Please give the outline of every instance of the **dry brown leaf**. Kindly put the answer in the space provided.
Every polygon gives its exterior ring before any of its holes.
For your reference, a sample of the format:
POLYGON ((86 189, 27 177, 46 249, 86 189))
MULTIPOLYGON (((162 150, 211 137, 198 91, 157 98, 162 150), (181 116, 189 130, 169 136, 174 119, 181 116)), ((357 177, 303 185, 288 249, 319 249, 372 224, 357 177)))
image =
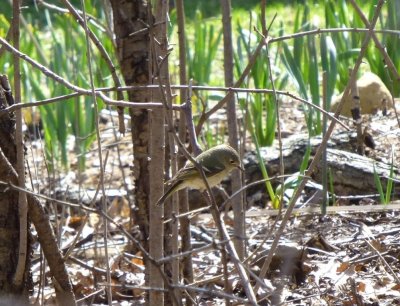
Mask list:
POLYGON ((363 272, 368 270, 366 266, 364 264, 360 263, 361 264, 357 264, 354 266, 354 270, 357 272, 363 272))
POLYGON ((346 271, 350 266, 351 265, 347 262, 342 262, 344 263, 341 263, 338 267, 336 271, 338 273, 342 273, 346 271))
POLYGON ((113 218, 114 219, 115 217, 128 218, 130 215, 130 209, 129 204, 126 198, 124 197, 115 197, 109 207, 108 212, 109 216, 113 218))
POLYGON ((73 216, 69 218, 68 226, 74 229, 78 229, 81 225, 83 221, 86 218, 83 216, 73 216))
POLYGON ((366 288, 366 284, 363 282, 359 282, 357 285, 357 292, 365 292, 366 288))

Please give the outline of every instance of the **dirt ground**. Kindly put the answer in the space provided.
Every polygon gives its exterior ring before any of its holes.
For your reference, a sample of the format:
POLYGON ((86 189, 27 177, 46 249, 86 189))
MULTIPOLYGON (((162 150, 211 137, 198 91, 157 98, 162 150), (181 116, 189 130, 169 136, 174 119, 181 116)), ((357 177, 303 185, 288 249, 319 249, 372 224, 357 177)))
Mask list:
MULTIPOLYGON (((400 305, 400 253, 399 236, 400 231, 398 202, 383 207, 374 200, 366 200, 367 205, 382 207, 381 211, 368 211, 361 205, 359 210, 350 212, 342 211, 324 216, 320 214, 299 213, 292 216, 284 234, 268 275, 265 288, 257 292, 261 305, 400 305)), ((102 231, 102 223, 97 216, 89 214, 86 224, 80 210, 64 208, 48 201, 46 206, 51 213, 57 212, 58 237, 62 237, 60 244, 62 248, 69 247, 80 225, 83 229, 78 240, 82 242, 73 251, 67 265, 78 298, 83 298, 92 294, 93 301, 97 304, 105 303, 103 291, 96 292, 104 281, 102 231)), ((42 141, 27 141, 27 151, 29 158, 29 170, 34 191, 70 202, 90 204, 99 182, 99 162, 95 146, 87 155, 86 170, 80 174, 77 168, 76 158, 71 141, 71 167, 54 173, 49 172, 44 158, 42 141)), ((103 112, 104 122, 101 130, 103 153, 107 158, 105 172, 106 193, 111 217, 126 227, 129 223, 130 209, 134 204, 129 196, 134 188, 131 176, 131 168, 133 155, 129 132, 116 140, 113 130, 114 126, 108 113, 103 112)), ((111 224, 109 237, 114 299, 121 305, 139 305, 143 303, 144 285, 143 263, 139 254, 124 253, 128 240, 111 224)), ((394 155, 394 165, 400 165, 398 153, 400 130, 393 108, 386 117, 381 114, 364 116, 362 120, 375 141, 375 149, 367 149, 367 156, 389 164, 394 155)), ((223 291, 222 271, 220 253, 213 249, 194 253, 195 286, 208 290, 197 294, 198 305, 220 305, 225 300, 216 293, 223 291)), ((257 255, 251 262, 250 267, 257 274, 263 262, 263 256, 267 252, 281 219, 265 212, 269 209, 250 207, 246 221, 247 242, 249 254, 261 245, 257 255)), ((304 117, 299 104, 285 98, 282 102, 280 112, 283 135, 287 136, 306 131, 304 117)), ((193 219, 192 229, 203 234, 193 236, 193 248, 200 248, 212 243, 217 236, 214 222, 208 212, 203 212, 193 219)), ((232 273, 229 280, 238 304, 244 291, 236 274, 232 273)), ((54 291, 48 283, 44 289, 44 299, 49 304, 53 301, 54 291)), ((38 287, 40 271, 38 264, 33 268, 35 287, 38 287)), ((351 120, 344 120, 345 124, 352 128, 351 120)), ((40 258, 36 248, 35 258, 40 258)), ((227 218, 228 229, 232 225, 227 218)))

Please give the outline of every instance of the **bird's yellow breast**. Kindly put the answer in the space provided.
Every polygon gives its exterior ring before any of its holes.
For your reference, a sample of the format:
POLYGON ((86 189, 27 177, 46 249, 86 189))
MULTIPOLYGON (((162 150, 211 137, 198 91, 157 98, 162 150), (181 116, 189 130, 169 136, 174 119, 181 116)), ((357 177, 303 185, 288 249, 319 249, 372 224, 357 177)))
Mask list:
MULTIPOLYGON (((198 189, 201 191, 205 190, 206 188, 204 181, 201 177, 199 178, 194 178, 189 181, 190 180, 183 182, 183 184, 182 189, 186 187, 195 188, 193 189, 198 189)), ((208 184, 212 187, 216 186, 217 185, 226 177, 229 172, 230 171, 225 169, 225 170, 218 173, 212 176, 207 178, 208 184)))

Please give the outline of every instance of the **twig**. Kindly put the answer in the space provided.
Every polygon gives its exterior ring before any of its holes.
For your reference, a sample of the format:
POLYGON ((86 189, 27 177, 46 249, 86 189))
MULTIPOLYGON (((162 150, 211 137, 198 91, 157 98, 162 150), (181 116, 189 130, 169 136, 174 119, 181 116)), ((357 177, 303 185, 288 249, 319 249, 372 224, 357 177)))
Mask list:
MULTIPOLYGON (((233 63, 232 23, 231 20, 231 0, 221 0, 222 16, 224 54, 223 58, 224 64, 224 77, 226 86, 232 86, 234 82, 233 63)), ((240 260, 244 259, 246 252, 245 242, 246 238, 245 215, 245 211, 246 211, 243 197, 237 197, 231 202, 234 214, 234 244, 240 260)), ((239 149, 240 145, 238 131, 238 127, 236 105, 236 98, 233 94, 227 102, 226 111, 226 115, 228 123, 228 134, 229 144, 240 153, 239 149)), ((238 169, 232 170, 231 183, 231 189, 234 191, 242 188, 242 172, 238 169)), ((243 142, 247 142, 244 139, 243 142)))
MULTIPOLYGON (((270 263, 279 243, 280 238, 290 217, 298 198, 299 198, 308 180, 306 177, 301 182, 291 200, 286 211, 286 212, 276 233, 275 238, 270 248, 269 252, 259 275, 260 278, 264 278, 269 268, 270 263)), ((375 13, 369 31, 364 40, 358 57, 353 69, 349 82, 347 85, 342 98, 335 113, 335 117, 338 117, 340 113, 345 101, 344 97, 348 95, 350 88, 350 84, 355 80, 357 72, 362 62, 362 59, 367 49, 373 29, 375 26, 379 16, 380 11, 384 3, 384 0, 379 0, 376 6, 375 13)), ((336 122, 332 121, 315 155, 315 156, 310 165, 307 172, 307 176, 311 176, 320 160, 323 151, 326 145, 328 140, 332 133, 335 126, 336 122)), ((256 289, 258 289, 259 285, 256 285, 256 289)))
MULTIPOLYGON (((77 21, 85 30, 86 35, 92 41, 99 51, 100 55, 104 60, 110 72, 116 87, 120 87, 122 83, 121 82, 116 72, 116 69, 111 59, 103 45, 93 32, 89 28, 87 25, 87 17, 86 12, 83 8, 83 18, 78 12, 72 5, 68 0, 63 0, 64 5, 65 4, 69 11, 74 17, 77 21)), ((123 108, 118 106, 119 121, 119 125, 120 133, 125 134, 125 128, 123 116, 123 108)), ((122 92, 117 92, 117 100, 123 100, 124 98, 122 92)))
MULTIPOLYGON (((109 98, 101 92, 96 90, 96 95, 102 98, 102 99, 107 105, 124 107, 146 109, 159 109, 164 107, 161 102, 135 102, 116 100, 109 98)), ((81 93, 75 92, 77 93, 73 93, 61 96, 34 102, 18 103, 8 107, 0 111, 0 116, 5 113, 24 108, 39 106, 50 104, 69 99, 75 97, 83 95, 88 95, 85 93, 81 93)), ((172 109, 177 110, 181 110, 181 105, 172 104, 172 109)))
POLYGON ((75 298, 72 290, 72 286, 62 257, 57 245, 55 237, 47 215, 44 210, 39 201, 33 192, 29 192, 23 188, 15 185, 18 181, 18 175, 1 150, 0 151, 0 163, 2 171, 6 171, 9 177, 9 182, 0 182, 2 184, 16 190, 20 193, 24 193, 27 197, 29 207, 30 217, 38 233, 38 238, 49 265, 52 276, 56 279, 59 286, 56 294, 58 302, 63 306, 75 306, 75 298))
MULTIPOLYGON (((135 102, 115 100, 108 97, 101 92, 105 92, 117 90, 118 91, 123 90, 123 91, 156 89, 159 90, 160 86, 158 85, 149 85, 145 86, 127 86, 116 88, 97 88, 96 93, 102 98, 105 103, 109 105, 133 108, 150 109, 163 108, 164 106, 163 102, 135 102)), ((6 108, 6 109, 0 111, 0 116, 4 113, 13 111, 17 109, 43 105, 54 103, 60 101, 74 97, 84 95, 91 95, 88 91, 84 90, 83 92, 81 91, 61 96, 39 101, 22 103, 16 104, 6 108)), ((202 90, 225 91, 230 92, 261 93, 272 94, 274 91, 270 89, 252 89, 229 87, 196 86, 192 86, 191 89, 202 90)), ((314 104, 289 92, 276 90, 276 94, 287 96, 316 109, 331 119, 336 121, 347 130, 351 130, 347 126, 328 112, 314 104)), ((182 105, 174 104, 168 107, 174 110, 180 110, 186 107, 185 104, 182 105)), ((182 89, 189 88, 189 85, 171 85, 171 89, 182 89)))
POLYGON ((396 273, 394 272, 392 268, 385 259, 380 252, 376 248, 372 242, 371 240, 373 240, 372 234, 369 229, 368 226, 361 222, 358 224, 360 227, 360 231, 363 232, 366 237, 364 238, 366 242, 369 246, 378 256, 389 271, 393 278, 396 280, 397 284, 400 284, 400 280, 396 273))
MULTIPOLYGON (((261 184, 265 183, 266 181, 270 181, 281 178, 279 177, 281 176, 275 176, 275 177, 264 179, 260 179, 262 180, 255 181, 244 186, 239 190, 238 190, 228 197, 223 203, 219 205, 221 211, 230 200, 246 190, 251 187, 261 184)), ((210 209, 211 207, 209 204, 208 206, 202 207, 194 210, 174 216, 174 219, 187 217, 188 215, 191 218, 198 214, 202 212, 210 209)), ((173 219, 168 219, 163 222, 165 223, 173 221, 173 219)), ((289 177, 292 175, 286 175, 283 177, 289 177)))
POLYGON ((227 241, 225 240, 217 242, 213 241, 213 243, 208 244, 204 246, 190 250, 176 254, 170 255, 166 257, 162 258, 156 261, 160 264, 173 260, 177 258, 182 258, 190 256, 195 253, 203 252, 212 249, 216 249, 216 246, 225 244, 227 241))
MULTIPOLYGON (((303 32, 300 32, 286 35, 275 38, 271 38, 270 42, 273 43, 288 40, 305 36, 312 36, 321 34, 332 33, 352 32, 355 33, 365 33, 370 32, 369 27, 366 28, 340 28, 316 29, 303 32)), ((392 30, 382 29, 381 30, 373 29, 372 32, 375 33, 383 33, 390 34, 398 36, 400 33, 400 31, 396 30, 392 30)))
MULTIPOLYGON (((357 153, 361 155, 364 155, 364 136, 362 131, 362 127, 361 108, 360 103, 361 103, 358 89, 356 80, 355 79, 351 86, 352 107, 351 109, 352 117, 356 126, 357 136, 357 153)), ((349 75, 351 75, 351 69, 349 69, 349 75)))
MULTIPOLYGON (((235 83, 233 87, 240 87, 250 72, 257 59, 259 54, 261 50, 265 44, 265 40, 261 39, 257 47, 249 59, 249 61, 242 74, 238 80, 235 83)), ((199 119, 198 124, 196 129, 198 133, 201 130, 202 126, 211 116, 214 113, 218 110, 222 108, 229 99, 231 99, 232 93, 233 95, 232 91, 229 91, 225 97, 221 100, 212 108, 206 113, 202 115, 199 119)))
MULTIPOLYGON (((152 112, 148 114, 150 128, 148 143, 149 157, 151 161, 148 166, 150 190, 148 195, 149 203, 147 208, 149 216, 148 225, 149 230, 148 239, 148 245, 149 253, 156 259, 161 258, 167 249, 166 242, 164 238, 165 234, 171 235, 171 232, 168 233, 161 222, 163 215, 163 207, 157 207, 153 204, 163 193, 163 188, 164 184, 163 180, 165 163, 165 128, 164 117, 172 117, 169 113, 171 102, 171 97, 169 89, 168 54, 168 44, 166 33, 165 21, 167 17, 168 2, 164 1, 158 1, 155 4, 154 16, 145 21, 148 22, 149 35, 150 39, 149 44, 149 58, 150 83, 159 85, 163 84, 166 87, 160 87, 160 90, 151 93, 151 97, 155 96, 159 100, 161 95, 165 108, 152 112), (160 26, 156 26, 155 22, 161 22, 160 26)), ((182 301, 178 296, 178 291, 171 289, 169 299, 161 292, 149 292, 148 301, 149 305, 159 305, 164 304, 167 300, 170 304, 177 305, 182 305, 182 301)), ((155 267, 146 265, 146 272, 148 276, 147 283, 152 287, 163 287, 163 280, 158 276, 158 272, 155 267)), ((164 273, 168 274, 170 284, 174 282, 172 264, 163 266, 164 273)), ((152 16, 152 12, 151 5, 148 5, 148 16, 152 16)), ((168 252, 172 252, 170 243, 168 252)))
POLYGON ((91 90, 87 90, 78 86, 75 85, 66 80, 62 77, 50 70, 27 55, 21 52, 9 44, 6 40, 1 37, 0 38, 0 44, 2 44, 5 48, 7 50, 21 59, 27 62, 42 72, 47 76, 53 79, 68 88, 74 91, 82 93, 82 94, 91 95, 91 90))
MULTIPOLYGON (((187 84, 188 80, 187 74, 186 53, 185 17, 184 5, 183 0, 176 0, 176 7, 178 30, 178 42, 179 64, 179 78, 180 84, 187 84)), ((190 224, 189 218, 180 219, 181 247, 183 252, 192 250, 190 224)), ((182 270, 182 276, 185 283, 192 283, 194 278, 192 257, 188 256, 183 258, 181 262, 182 270)), ((187 190, 182 190, 178 192, 179 200, 179 213, 185 213, 189 211, 188 192, 187 190)), ((179 112, 179 138, 185 143, 187 132, 185 114, 183 110, 179 112)), ((180 89, 180 98, 183 105, 192 95, 192 81, 188 89, 184 88, 180 89)), ((191 306, 196 304, 194 301, 195 297, 188 292, 187 294, 188 298, 185 306, 191 306)), ((179 155, 177 166, 180 168, 184 166, 185 160, 179 155)))
MULTIPOLYGON (((171 297, 176 298, 176 296, 173 287, 168 278, 165 274, 163 270, 161 265, 159 265, 155 259, 148 253, 139 241, 135 238, 125 229, 123 225, 118 223, 112 219, 109 215, 102 211, 98 211, 101 215, 105 217, 109 222, 114 224, 127 238, 137 246, 142 253, 143 257, 145 258, 158 269, 159 273, 163 279, 165 285, 166 285, 167 289, 171 296, 171 297)), ((176 304, 179 305, 179 301, 175 300, 176 304)))
POLYGON ((182 106, 182 111, 183 111, 186 124, 189 137, 189 141, 191 145, 193 154, 196 156, 200 154, 202 151, 199 144, 197 140, 196 133, 194 125, 192 109, 192 103, 191 99, 192 93, 193 79, 189 79, 188 93, 186 101, 182 106))
MULTIPOLYGON (((369 32, 369 30, 363 29, 317 29, 315 30, 293 34, 276 38, 272 38, 268 40, 268 43, 272 43, 303 36, 320 34, 323 33, 348 32, 369 32)), ((237 82, 236 82, 234 87, 240 87, 246 77, 249 73, 257 58, 259 53, 266 42, 265 40, 260 40, 259 44, 258 44, 241 76, 237 82)), ((199 122, 197 127, 197 131, 201 130, 202 126, 207 119, 218 110, 221 109, 230 98, 231 93, 230 92, 211 109, 207 113, 200 117, 199 122)), ((399 31, 385 31, 385 33, 389 33, 399 35, 400 33, 399 31)), ((384 32, 382 31, 376 31, 379 32, 384 32)))
MULTIPOLYGON (((55 199, 44 195, 33 192, 27 189, 22 188, 11 182, 17 182, 17 176, 15 171, 11 167, 9 172, 10 176, 10 182, 0 181, 0 184, 17 191, 26 193, 29 198, 35 198, 38 202, 37 198, 41 198, 45 200, 50 202, 54 202, 58 204, 70 206, 83 209, 89 212, 93 213, 106 217, 108 221, 112 223, 119 228, 126 237, 136 244, 141 252, 144 253, 143 257, 147 257, 156 264, 158 262, 151 258, 143 247, 123 226, 112 219, 109 215, 102 211, 97 209, 88 207, 82 204, 75 204, 60 200, 55 199)), ((3 166, 7 165, 7 163, 2 162, 2 155, 0 150, 0 165, 3 166)))
POLYGON ((222 220, 214 197, 212 193, 203 169, 200 165, 197 164, 196 167, 200 173, 206 186, 206 191, 210 197, 206 197, 211 204, 211 211, 215 222, 217 226, 220 237, 219 239, 228 240, 226 247, 231 259, 233 262, 238 272, 243 287, 246 293, 247 297, 252 305, 257 305, 256 298, 253 289, 250 284, 249 280, 243 265, 239 259, 236 251, 232 241, 229 239, 229 235, 225 226, 222 220))
MULTIPOLYGON (((327 175, 328 177, 327 158, 327 149, 325 148, 322 154, 321 161, 321 165, 322 187, 322 192, 323 192, 322 196, 322 200, 321 211, 324 216, 326 213, 326 209, 328 205, 328 189, 327 184, 328 186, 328 180, 327 175)), ((327 87, 327 72, 323 70, 322 77, 322 89, 323 109, 327 109, 328 104, 327 87)), ((322 136, 324 137, 327 127, 327 117, 323 115, 322 130, 322 136)))
MULTIPOLYGON (((42 6, 46 8, 54 11, 57 13, 67 14, 71 12, 70 11, 69 9, 65 9, 56 5, 52 4, 49 3, 42 0, 35 0, 37 1, 37 5, 42 6)), ((87 19, 92 23, 98 28, 99 28, 103 31, 110 33, 106 31, 106 29, 107 27, 101 24, 99 20, 95 16, 91 15, 86 12, 87 19)), ((78 14, 82 14, 84 13, 80 10, 76 10, 76 11, 78 14)))
MULTIPOLYGON (((97 100, 97 96, 95 90, 92 67, 91 59, 92 59, 91 53, 90 40, 90 32, 87 23, 85 4, 83 0, 81 2, 83 13, 83 27, 85 31, 86 45, 86 52, 88 65, 90 85, 91 89, 91 94, 94 107, 94 116, 96 135, 98 150, 99 163, 100 171, 99 176, 100 188, 103 196, 101 197, 102 209, 107 212, 106 196, 104 177, 104 163, 102 149, 100 130, 99 123, 99 108, 97 100)), ((103 233, 106 270, 106 279, 109 284, 111 284, 111 275, 109 258, 108 249, 108 224, 107 219, 104 218, 103 233)), ((108 302, 109 306, 113 305, 112 304, 112 292, 110 287, 106 287, 107 297, 108 302)), ((64 0, 65 3, 68 4, 68 0, 64 0)), ((72 6, 70 9, 73 10, 72 6)))
MULTIPOLYGON (((400 82, 400 75, 397 69, 392 60, 389 56, 385 48, 381 43, 377 37, 376 34, 377 31, 373 31, 371 35, 372 35, 372 39, 373 39, 376 46, 384 58, 384 62, 389 68, 392 73, 395 77, 397 82, 400 82)), ((370 26, 369 22, 360 8, 355 2, 354 0, 350 0, 350 2, 366 26, 367 27, 369 28, 370 26)), ((400 119, 397 111, 396 104, 393 100, 392 103, 393 101, 393 106, 398 124, 399 128, 400 126, 400 119)), ((393 95, 392 98, 393 99, 393 95)))
MULTIPOLYGON (((19 234, 18 259, 15 272, 13 279, 13 283, 17 288, 21 286, 24 287, 24 283, 26 282, 26 277, 28 245, 28 205, 25 193, 19 192, 18 196, 19 234)), ((15 118, 16 122, 15 127, 16 163, 16 171, 18 174, 18 185, 22 187, 25 186, 25 172, 24 163, 25 159, 23 142, 22 121, 22 111, 20 110, 15 112, 15 118)), ((12 38, 15 49, 19 50, 20 46, 20 1, 13 1, 12 9, 13 13, 12 24, 12 38)), ((21 101, 21 76, 19 56, 13 54, 14 76, 14 92, 15 100, 17 103, 21 101)), ((11 89, 5 76, 2 76, 2 86, 6 85, 5 91, 8 90, 10 95, 12 95, 11 89), (4 84, 6 80, 8 84, 4 84)))
POLYGON ((91 265, 84 261, 73 256, 69 256, 68 260, 94 273, 102 275, 107 276, 107 271, 106 269, 102 269, 98 267, 91 265))

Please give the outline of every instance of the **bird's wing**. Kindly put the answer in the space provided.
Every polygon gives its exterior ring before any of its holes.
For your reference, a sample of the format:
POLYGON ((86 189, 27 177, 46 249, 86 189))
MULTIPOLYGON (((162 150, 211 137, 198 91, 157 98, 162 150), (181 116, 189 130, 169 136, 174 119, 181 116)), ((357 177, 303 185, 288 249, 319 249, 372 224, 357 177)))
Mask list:
MULTIPOLYGON (((185 166, 185 167, 180 169, 177 173, 174 178, 165 183, 168 187, 169 186, 175 183, 176 183, 177 177, 179 177, 179 182, 189 179, 194 176, 197 176, 197 171, 196 167, 192 164, 190 163, 185 166)), ((215 175, 219 173, 225 169, 226 168, 222 165, 214 164, 213 165, 206 167, 208 166, 203 165, 203 170, 207 178, 215 175)))
POLYGON ((166 186, 169 186, 177 184, 180 182, 189 178, 193 175, 193 172, 191 170, 194 168, 192 167, 185 166, 185 167, 180 169, 175 175, 175 176, 165 183, 166 186))
POLYGON ((225 165, 221 163, 218 159, 213 158, 211 155, 208 155, 204 157, 202 164, 202 166, 207 177, 213 176, 225 170, 225 165))
POLYGON ((214 166, 210 167, 203 166, 203 170, 204 170, 206 176, 209 177, 213 176, 219 173, 225 169, 225 167, 224 166, 212 165, 214 166))
POLYGON ((192 170, 195 170, 196 172, 196 168, 192 165, 185 167, 180 171, 179 178, 182 180, 190 179, 190 178, 196 174, 197 173, 192 170))

